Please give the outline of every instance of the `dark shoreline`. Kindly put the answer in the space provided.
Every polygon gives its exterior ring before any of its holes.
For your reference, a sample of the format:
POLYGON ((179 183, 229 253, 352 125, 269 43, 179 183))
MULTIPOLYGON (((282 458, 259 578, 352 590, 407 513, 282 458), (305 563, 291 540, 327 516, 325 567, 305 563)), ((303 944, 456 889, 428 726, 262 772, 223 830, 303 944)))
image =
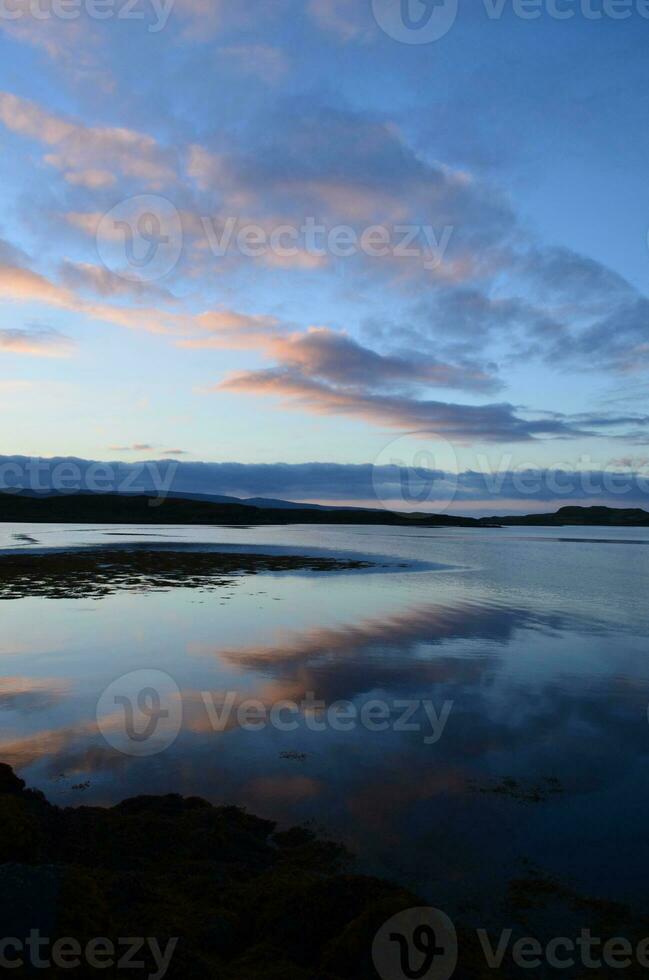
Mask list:
POLYGON ((477 518, 445 514, 399 513, 383 509, 367 509, 265 508, 244 504, 219 503, 182 497, 170 496, 164 499, 149 495, 99 494, 53 494, 41 496, 0 491, 0 523, 101 524, 224 526, 344 525, 417 527, 426 528, 490 528, 514 526, 542 526, 555 527, 580 526, 649 527, 649 512, 638 508, 583 507, 575 506, 562 507, 555 514, 538 514, 477 518))

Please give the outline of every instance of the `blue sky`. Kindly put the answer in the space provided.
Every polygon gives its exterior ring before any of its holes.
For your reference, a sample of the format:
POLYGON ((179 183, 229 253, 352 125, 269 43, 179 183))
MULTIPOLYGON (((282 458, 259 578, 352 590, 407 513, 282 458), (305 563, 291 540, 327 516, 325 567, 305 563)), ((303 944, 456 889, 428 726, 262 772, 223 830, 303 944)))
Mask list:
POLYGON ((451 0, 428 12, 421 0, 409 0, 413 19, 450 28, 429 42, 402 21, 401 0, 183 0, 104 3, 101 21, 91 0, 2 0, 0 15, 0 400, 4 453, 129 460, 176 456, 210 462, 371 464, 397 458, 408 464, 422 444, 443 467, 474 471, 485 457, 495 466, 646 470, 648 463, 649 271, 649 188, 646 182, 649 10, 643 0, 562 0, 533 3, 451 0))

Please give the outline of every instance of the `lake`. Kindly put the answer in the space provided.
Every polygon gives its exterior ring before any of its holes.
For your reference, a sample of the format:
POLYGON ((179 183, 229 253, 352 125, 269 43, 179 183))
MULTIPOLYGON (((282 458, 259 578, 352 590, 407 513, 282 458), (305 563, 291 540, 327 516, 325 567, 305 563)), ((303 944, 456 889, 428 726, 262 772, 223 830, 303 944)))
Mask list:
POLYGON ((24 779, 58 805, 108 805, 132 795, 176 792, 244 806, 285 826, 306 822, 350 846, 362 869, 405 884, 431 901, 443 891, 446 907, 472 900, 486 902, 512 877, 531 866, 570 881, 587 893, 634 903, 644 898, 649 861, 647 833, 649 738, 649 533, 646 529, 532 528, 449 530, 369 527, 147 528, 0 525, 0 551, 139 546, 363 559, 374 566, 338 571, 289 570, 239 576, 207 589, 170 582, 155 589, 120 589, 100 597, 46 598, 34 591, 1 604, 0 663, 0 760, 12 764, 24 779), (148 743, 141 731, 163 717, 156 741, 148 743), (129 708, 134 712, 138 737, 123 729, 129 708))

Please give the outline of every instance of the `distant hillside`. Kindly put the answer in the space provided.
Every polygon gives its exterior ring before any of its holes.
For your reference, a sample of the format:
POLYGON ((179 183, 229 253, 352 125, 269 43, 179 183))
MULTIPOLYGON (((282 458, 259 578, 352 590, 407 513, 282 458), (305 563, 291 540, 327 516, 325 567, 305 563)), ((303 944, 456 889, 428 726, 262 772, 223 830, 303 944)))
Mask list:
POLYGON ((171 498, 200 501, 209 503, 230 504, 250 506, 262 509, 281 509, 324 510, 337 509, 316 504, 298 503, 282 499, 257 497, 247 498, 241 498, 233 496, 192 492, 172 492, 167 495, 171 498))
MULTIPOLYGON (((204 493, 196 491, 179 492, 175 491, 168 491, 167 498, 197 501, 216 504, 229 504, 250 506, 262 509, 288 509, 328 511, 343 510, 347 511, 368 510, 368 507, 357 507, 297 502, 283 499, 258 497, 242 498, 229 495, 204 493)), ((63 496, 60 491, 50 490, 37 491, 23 490, 20 496, 42 499, 46 497, 52 497, 63 496)), ((120 495, 130 497, 153 495, 154 490, 147 491, 125 491, 120 495)), ((4 493, 0 489, 0 496, 4 493)))
POLYGON ((37 496, 0 493, 0 522, 41 523, 67 523, 205 525, 240 524, 364 524, 401 526, 452 527, 478 527, 478 521, 472 519, 445 515, 399 515, 384 510, 324 509, 272 507, 256 507, 240 503, 225 503, 171 496, 162 503, 148 495, 86 494, 37 496))
POLYGON ((400 514, 381 509, 328 508, 287 503, 283 501, 263 501, 264 506, 257 506, 232 498, 220 500, 172 495, 161 503, 151 495, 85 494, 36 496, 32 494, 13 494, 0 492, 0 522, 33 523, 107 524, 230 525, 353 524, 418 527, 450 527, 481 528, 505 526, 649 526, 649 512, 641 509, 617 509, 605 507, 565 507, 552 514, 538 514, 475 519, 460 516, 408 513, 400 514))
POLYGON ((491 519, 483 519, 480 523, 484 525, 517 526, 531 525, 536 526, 649 526, 649 512, 639 508, 631 509, 620 509, 605 507, 586 507, 568 506, 562 508, 554 514, 535 514, 523 516, 499 517, 491 519))

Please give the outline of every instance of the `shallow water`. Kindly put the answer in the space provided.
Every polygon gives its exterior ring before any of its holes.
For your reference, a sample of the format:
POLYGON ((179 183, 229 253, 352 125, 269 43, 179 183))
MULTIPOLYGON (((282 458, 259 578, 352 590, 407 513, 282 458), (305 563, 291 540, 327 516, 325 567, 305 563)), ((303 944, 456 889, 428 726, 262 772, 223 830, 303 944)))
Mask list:
POLYGON ((310 821, 353 848, 365 868, 407 884, 432 899, 443 890, 446 908, 456 899, 489 900, 506 879, 532 864, 605 899, 644 900, 649 862, 646 816, 649 799, 649 703, 648 610, 649 550, 647 529, 527 528, 468 530, 348 527, 206 528, 86 528, 0 525, 0 550, 143 544, 172 547, 179 544, 267 553, 373 557, 378 567, 366 572, 289 572, 239 576, 210 592, 171 584, 164 591, 119 591, 101 598, 49 599, 36 595, 0 602, 0 761, 11 762, 25 779, 59 805, 107 804, 138 793, 180 792, 240 805, 286 824, 310 821), (135 706, 143 678, 170 677, 162 698, 180 693, 159 733, 161 751, 143 757, 120 750, 129 744, 114 681, 135 671, 135 687, 123 687, 135 706), (233 716, 217 727, 207 705, 227 704, 228 694, 236 710, 243 699, 255 699, 268 708, 286 700, 302 707, 294 726, 265 724, 245 731, 233 716), (350 701, 356 709, 378 700, 391 715, 381 732, 355 719, 332 727, 319 711, 301 710, 308 695, 327 704, 350 701), (403 730, 404 701, 420 705, 410 722, 418 730, 403 730))

